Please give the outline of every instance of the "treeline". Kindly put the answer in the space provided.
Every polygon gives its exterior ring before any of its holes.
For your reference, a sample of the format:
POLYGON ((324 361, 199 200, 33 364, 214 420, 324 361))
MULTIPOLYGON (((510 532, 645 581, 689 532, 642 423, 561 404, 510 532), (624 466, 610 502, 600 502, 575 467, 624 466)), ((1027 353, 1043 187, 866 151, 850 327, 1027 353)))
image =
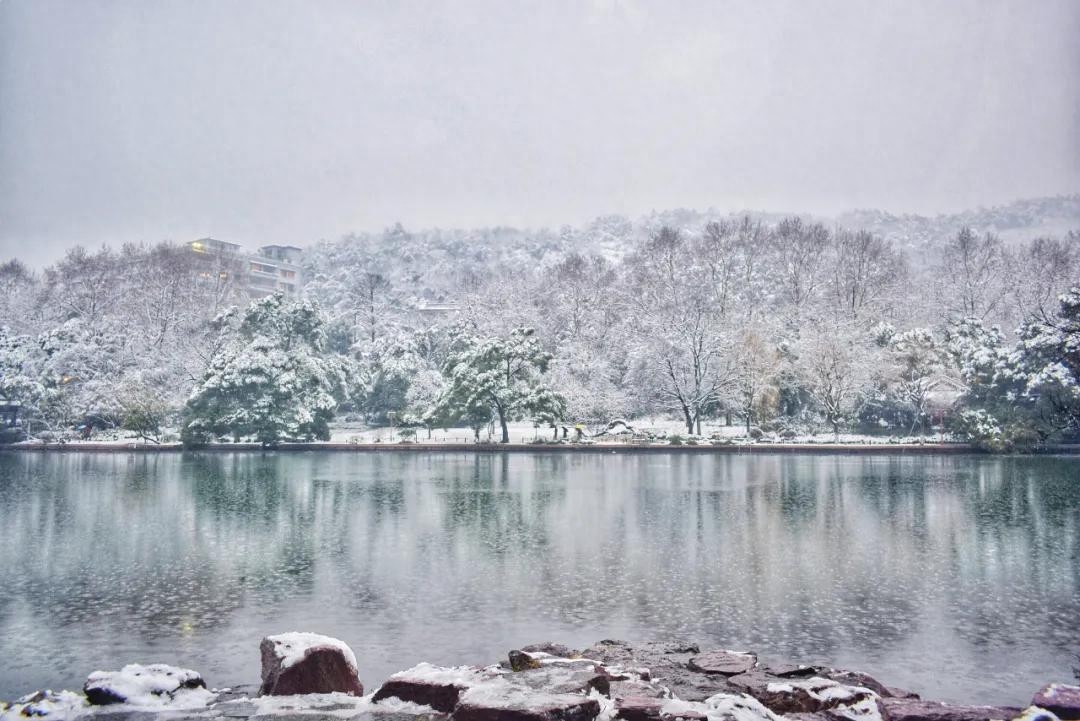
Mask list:
POLYGON ((1077 313, 1080 258, 1077 234, 1005 244, 997 235, 965 228, 920 251, 876 234, 792 217, 771 222, 750 216, 628 229, 609 218, 609 235, 584 245, 570 229, 524 236, 513 230, 408 232, 399 225, 378 236, 353 236, 316 246, 306 256, 303 302, 271 297, 248 305, 230 270, 175 245, 74 252, 39 276, 13 260, 0 268, 4 333, 0 336, 0 397, 21 403, 22 432, 59 435, 79 426, 122 426, 154 438, 172 426, 194 443, 224 436, 273 442, 286 438, 325 438, 335 414, 406 426, 502 426, 515 420, 603 425, 615 419, 671 413, 694 435, 710 419, 791 435, 824 430, 910 434, 941 427, 995 446, 1043 442, 1077 433, 1080 402, 1077 313))

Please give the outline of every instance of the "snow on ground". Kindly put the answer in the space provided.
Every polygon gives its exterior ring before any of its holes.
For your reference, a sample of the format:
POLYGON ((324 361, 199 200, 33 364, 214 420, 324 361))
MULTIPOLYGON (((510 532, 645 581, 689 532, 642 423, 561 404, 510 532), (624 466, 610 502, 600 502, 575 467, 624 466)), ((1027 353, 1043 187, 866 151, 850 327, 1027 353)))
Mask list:
POLYGON ((266 696, 238 699, 231 703, 240 704, 248 701, 255 706, 255 716, 278 715, 291 717, 298 712, 308 712, 317 711, 320 715, 351 718, 365 712, 378 711, 411 715, 430 714, 436 713, 433 708, 394 698, 387 699, 377 702, 372 701, 374 692, 361 697, 335 692, 335 693, 280 696, 266 696))
MULTIPOLYGON (((677 418, 647 417, 627 421, 635 433, 601 434, 602 425, 584 429, 583 440, 587 442, 630 444, 646 438, 657 444, 672 436, 678 436, 685 441, 692 438, 698 443, 705 444, 715 440, 749 444, 744 425, 737 423, 729 426, 717 421, 703 422, 701 436, 691 436, 686 433, 685 424, 677 418)), ((331 444, 398 444, 407 439, 420 443, 444 443, 465 444, 474 442, 474 432, 468 428, 433 429, 419 428, 405 430, 400 427, 370 427, 365 424, 340 421, 331 425, 331 444)), ((756 442, 764 444, 774 443, 827 444, 833 443, 866 445, 956 442, 950 434, 930 434, 923 436, 842 433, 837 435, 823 429, 817 433, 806 433, 783 439, 774 433, 766 433, 756 442)), ((75 447, 86 444, 124 448, 158 445, 125 431, 112 430, 95 433, 91 439, 68 439, 65 444, 75 447)), ((508 423, 510 442, 520 444, 554 440, 554 429, 525 421, 508 423)), ((480 442, 495 443, 501 441, 501 429, 496 425, 481 431, 480 442)), ((563 426, 567 430, 566 441, 578 441, 574 423, 566 423, 559 426, 559 440, 563 438, 563 426)), ((180 436, 174 429, 162 435, 172 443, 180 436)), ((41 441, 27 441, 17 445, 41 445, 41 441)))

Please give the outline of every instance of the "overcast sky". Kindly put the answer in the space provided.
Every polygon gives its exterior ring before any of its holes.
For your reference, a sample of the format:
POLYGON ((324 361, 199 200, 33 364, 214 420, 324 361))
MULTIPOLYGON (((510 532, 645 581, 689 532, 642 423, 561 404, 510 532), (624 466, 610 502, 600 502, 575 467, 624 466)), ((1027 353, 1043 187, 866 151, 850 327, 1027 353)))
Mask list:
POLYGON ((37 263, 57 258, 68 245, 188 239, 209 235, 253 246, 269 242, 303 245, 354 230, 378 230, 399 220, 408 227, 579 223, 597 215, 676 207, 786 210, 827 214, 858 206, 931 213, 1080 190, 1080 1, 700 2, 401 2, 238 0, 0 0, 0 260, 15 255, 37 263))

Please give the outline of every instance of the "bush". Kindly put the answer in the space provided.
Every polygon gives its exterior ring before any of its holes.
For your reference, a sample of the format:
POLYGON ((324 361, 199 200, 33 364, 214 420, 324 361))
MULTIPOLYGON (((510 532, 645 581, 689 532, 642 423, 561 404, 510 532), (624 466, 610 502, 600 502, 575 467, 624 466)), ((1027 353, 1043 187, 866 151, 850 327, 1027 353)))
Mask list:
POLYGON ((672 434, 667 438, 669 445, 680 446, 684 444, 684 440, 682 436, 677 434, 672 434))
POLYGON ((759 440, 765 435, 761 428, 757 427, 751 427, 748 433, 749 437, 754 440, 759 440))

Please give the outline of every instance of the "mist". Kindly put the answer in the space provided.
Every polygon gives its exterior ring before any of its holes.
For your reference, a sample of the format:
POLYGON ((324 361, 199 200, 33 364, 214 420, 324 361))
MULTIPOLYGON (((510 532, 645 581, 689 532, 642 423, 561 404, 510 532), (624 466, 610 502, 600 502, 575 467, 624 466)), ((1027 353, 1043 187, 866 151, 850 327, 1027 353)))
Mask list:
POLYGON ((186 3, 7 1, 0 3, 0 255, 44 265, 72 246, 220 237, 253 246, 263 243, 307 244, 402 222, 408 227, 557 226, 612 212, 633 215, 666 208, 763 209, 827 214, 864 206, 930 214, 1076 191, 1080 183, 1080 5, 1070 2, 695 3, 575 2, 513 3, 190 2, 186 3))

